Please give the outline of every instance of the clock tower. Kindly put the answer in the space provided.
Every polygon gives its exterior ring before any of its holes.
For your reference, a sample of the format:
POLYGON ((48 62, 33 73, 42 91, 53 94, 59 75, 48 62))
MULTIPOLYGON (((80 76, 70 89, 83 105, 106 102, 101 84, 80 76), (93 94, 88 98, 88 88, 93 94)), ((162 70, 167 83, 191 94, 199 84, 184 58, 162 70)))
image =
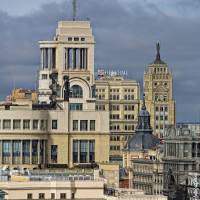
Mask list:
POLYGON ((151 117, 151 125, 153 128, 155 136, 156 135, 161 138, 163 137, 164 132, 165 128, 169 125, 174 125, 176 121, 175 112, 175 102, 173 98, 173 87, 172 74, 167 64, 161 60, 160 53, 160 45, 158 42, 156 45, 157 54, 156 52, 156 59, 150 64, 148 66, 144 73, 144 91, 147 108, 147 109, 150 113, 151 117))

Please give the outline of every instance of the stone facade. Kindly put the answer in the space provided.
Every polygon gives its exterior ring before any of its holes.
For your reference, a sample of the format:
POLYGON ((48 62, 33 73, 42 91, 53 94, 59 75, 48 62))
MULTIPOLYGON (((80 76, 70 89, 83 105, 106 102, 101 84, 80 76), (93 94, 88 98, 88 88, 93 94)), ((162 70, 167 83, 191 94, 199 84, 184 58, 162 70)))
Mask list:
POLYGON ((38 86, 39 98, 39 104, 35 105, 21 102, 8 104, 3 102, 0 106, 0 165, 23 166, 33 167, 44 166, 54 166, 73 167, 77 165, 85 165, 109 161, 109 112, 105 110, 101 112, 96 111, 94 79, 94 47, 95 41, 89 21, 60 21, 53 41, 40 41, 41 59, 41 64, 38 76, 39 82, 38 86))
POLYGON ((51 80, 49 75, 53 72, 57 74, 57 100, 64 101, 64 81, 63 77, 67 75, 69 78, 71 95, 70 93, 70 103, 86 103, 86 101, 92 100, 94 96, 93 92, 94 90, 93 86, 94 84, 94 46, 95 42, 91 27, 89 21, 59 21, 58 26, 54 40, 48 41, 41 41, 39 42, 41 53, 41 64, 39 74, 39 82, 38 86, 39 94, 39 103, 48 103, 50 102, 49 98, 51 94, 51 91, 49 87, 51 84, 51 80), (75 90, 80 92, 81 88, 84 94, 84 98, 80 98, 80 94, 74 94, 75 90))
POLYGON ((64 181, 22 181, 18 182, 16 181, 0 182, 0 186, 2 190, 6 192, 8 194, 4 197, 10 200, 14 200, 37 199, 81 199, 85 200, 88 199, 88 195, 89 195, 89 199, 100 200, 106 199, 104 197, 104 185, 103 181, 93 180, 78 180, 74 181, 66 180, 64 181))
POLYGON ((155 60, 153 63, 149 64, 144 74, 144 90, 147 109, 150 113, 151 117, 151 125, 154 131, 154 134, 161 138, 163 137, 164 132, 165 128, 169 125, 174 125, 176 122, 176 116, 175 102, 173 98, 173 87, 172 74, 167 64, 160 59, 160 48, 158 43, 157 46, 157 55, 155 60))
POLYGON ((162 194, 163 186, 163 166, 162 162, 154 158, 155 159, 136 159, 132 161, 132 185, 134 189, 140 189, 144 191, 145 191, 146 194, 154 195, 158 195, 162 194))
POLYGON ((71 167, 80 163, 84 164, 97 162, 97 163, 109 160, 109 117, 106 111, 97 113, 95 110, 91 110, 74 111, 70 110, 68 102, 65 102, 65 109, 61 110, 33 110, 32 108, 24 106, 18 108, 17 105, 10 106, 9 109, 2 105, 0 108, 0 165, 27 166, 32 168, 41 165, 61 165, 71 167))
POLYGON ((122 151, 128 139, 135 130, 137 123, 137 118, 139 110, 140 98, 140 90, 139 83, 133 80, 127 80, 122 77, 118 76, 108 76, 106 77, 102 77, 95 81, 96 87, 96 110, 101 112, 105 110, 109 112, 110 134, 110 161, 116 161, 122 163, 122 151))
POLYGON ((187 128, 177 128, 173 126, 170 126, 166 131, 164 138, 164 156, 162 160, 163 160, 164 170, 164 192, 168 192, 168 174, 169 170, 171 170, 174 177, 175 183, 176 185, 183 184, 185 181, 187 177, 190 172, 198 172, 200 168, 200 134, 191 130, 187 128))

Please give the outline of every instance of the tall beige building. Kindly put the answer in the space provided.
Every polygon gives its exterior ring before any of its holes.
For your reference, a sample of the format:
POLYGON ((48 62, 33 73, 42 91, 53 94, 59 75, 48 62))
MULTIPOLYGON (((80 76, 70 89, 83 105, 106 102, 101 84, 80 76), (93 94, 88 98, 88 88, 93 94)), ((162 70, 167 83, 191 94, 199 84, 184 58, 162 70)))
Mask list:
POLYGON ((139 83, 134 80, 127 80, 120 76, 104 76, 99 79, 95 81, 96 87, 96 110, 99 111, 105 111, 103 110, 109 111, 110 137, 110 161, 122 162, 122 158, 123 156, 122 151, 128 139, 135 130, 137 123, 137 118, 139 110, 140 98, 140 90, 139 83))
POLYGON ((55 167, 69 167, 90 165, 96 163, 109 162, 109 111, 96 112, 95 106, 94 89, 94 39, 89 21, 60 21, 58 27, 54 40, 40 42, 41 56, 41 68, 39 74, 39 100, 40 104, 36 105, 10 103, 11 104, 2 103, 0 106, 0 166, 7 165, 14 167, 18 166, 27 168, 52 166, 55 167))
POLYGON ((176 115, 175 102, 173 98, 173 81, 172 74, 167 64, 161 60, 160 55, 160 46, 158 42, 157 47, 157 53, 156 58, 153 63, 149 64, 144 74, 144 91, 147 109, 150 113, 151 117, 151 125, 153 129, 155 134, 159 137, 162 138, 164 133, 165 128, 170 124, 175 124, 176 120, 176 115))
POLYGON ((54 40, 46 41, 41 41, 39 42, 41 53, 41 65, 39 75, 39 103, 49 103, 50 101, 51 90, 49 87, 52 83, 49 75, 53 72, 53 73, 57 73, 57 92, 58 100, 63 101, 64 99, 64 76, 69 76, 70 88, 70 103, 74 103, 85 106, 87 101, 96 101, 93 94, 94 78, 94 47, 95 43, 93 34, 91 26, 89 21, 60 21, 56 30, 56 34, 54 40))

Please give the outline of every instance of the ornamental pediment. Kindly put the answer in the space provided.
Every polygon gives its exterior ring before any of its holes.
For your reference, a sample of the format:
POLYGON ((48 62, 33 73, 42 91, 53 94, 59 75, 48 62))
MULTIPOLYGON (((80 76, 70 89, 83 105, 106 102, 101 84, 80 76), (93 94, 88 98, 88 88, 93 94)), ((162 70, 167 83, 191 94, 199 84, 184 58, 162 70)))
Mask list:
POLYGON ((156 92, 168 92, 168 89, 165 87, 161 85, 160 85, 153 90, 156 92))

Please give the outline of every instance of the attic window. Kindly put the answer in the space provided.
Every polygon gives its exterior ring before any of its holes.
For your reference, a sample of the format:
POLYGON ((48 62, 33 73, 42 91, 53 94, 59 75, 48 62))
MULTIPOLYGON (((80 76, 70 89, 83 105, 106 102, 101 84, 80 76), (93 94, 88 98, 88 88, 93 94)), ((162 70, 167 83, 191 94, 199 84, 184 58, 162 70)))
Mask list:
POLYGON ((5 105, 5 110, 10 110, 10 105, 5 105))
POLYGON ((70 37, 69 36, 68 41, 72 41, 72 37, 70 37))
POLYGON ((76 37, 75 36, 74 41, 79 41, 79 39, 80 38, 76 37))
POLYGON ((85 38, 81 38, 81 41, 85 41, 85 38))

